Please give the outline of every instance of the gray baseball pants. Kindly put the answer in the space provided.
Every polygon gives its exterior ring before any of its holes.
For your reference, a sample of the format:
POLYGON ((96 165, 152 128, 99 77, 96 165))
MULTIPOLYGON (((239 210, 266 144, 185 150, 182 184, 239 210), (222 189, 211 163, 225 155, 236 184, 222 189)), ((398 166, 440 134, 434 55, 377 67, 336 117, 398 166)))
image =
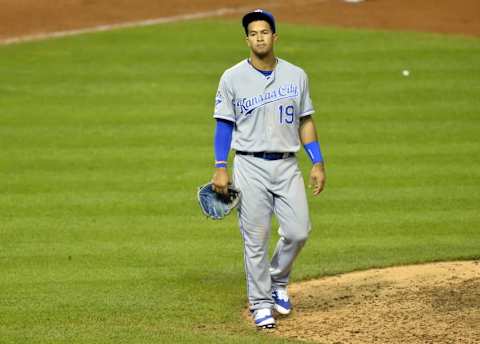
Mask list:
POLYGON ((241 190, 241 199, 238 211, 239 225, 244 243, 244 260, 247 284, 247 292, 251 311, 262 308, 272 308, 273 304, 272 293, 272 287, 287 287, 291 270, 295 259, 307 240, 308 234, 311 228, 304 182, 296 157, 270 161, 247 155, 236 155, 234 159, 234 168, 233 179, 234 185, 241 190), (273 213, 280 224, 279 232, 280 238, 270 262, 268 255, 268 247, 273 213))

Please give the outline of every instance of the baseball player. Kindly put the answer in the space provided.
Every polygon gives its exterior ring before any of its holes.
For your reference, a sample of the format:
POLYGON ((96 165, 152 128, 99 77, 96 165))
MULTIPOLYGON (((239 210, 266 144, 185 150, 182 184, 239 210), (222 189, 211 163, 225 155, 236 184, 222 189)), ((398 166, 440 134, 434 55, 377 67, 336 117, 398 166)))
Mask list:
POLYGON ((274 45, 277 39, 275 20, 271 13, 258 9, 245 15, 242 20, 251 56, 228 69, 222 75, 216 96, 214 115, 216 125, 214 142, 215 150, 215 170, 212 181, 214 192, 226 193, 230 181, 227 169, 227 162, 230 149, 235 150, 233 169, 233 185, 242 191, 238 213, 239 225, 244 244, 244 257, 249 305, 257 328, 275 328, 275 321, 272 312, 273 308, 282 315, 288 315, 292 308, 287 291, 287 287, 293 263, 306 241, 311 228, 305 186, 295 155, 303 145, 313 164, 310 174, 310 184, 313 188, 313 194, 317 195, 324 189, 325 179, 323 160, 312 115, 314 110, 310 97, 307 75, 302 69, 274 55, 274 45), (268 243, 270 234, 272 215, 276 216, 280 225, 279 232, 280 238, 270 261, 268 255, 268 243))

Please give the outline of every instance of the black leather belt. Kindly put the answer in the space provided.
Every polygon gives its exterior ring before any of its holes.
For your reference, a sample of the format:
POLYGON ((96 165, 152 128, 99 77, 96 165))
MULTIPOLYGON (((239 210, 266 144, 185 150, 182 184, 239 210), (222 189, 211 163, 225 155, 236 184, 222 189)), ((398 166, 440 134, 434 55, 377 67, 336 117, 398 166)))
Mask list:
POLYGON ((289 158, 295 156, 295 153, 291 152, 287 152, 283 153, 284 152, 254 152, 236 151, 236 154, 253 156, 259 158, 261 158, 267 160, 276 160, 289 158))

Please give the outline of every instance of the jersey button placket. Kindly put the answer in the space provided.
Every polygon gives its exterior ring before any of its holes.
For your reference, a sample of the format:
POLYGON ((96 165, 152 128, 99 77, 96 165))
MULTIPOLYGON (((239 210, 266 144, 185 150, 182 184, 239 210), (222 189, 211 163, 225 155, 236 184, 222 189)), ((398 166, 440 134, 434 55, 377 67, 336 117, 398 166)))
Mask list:
MULTIPOLYGON (((265 104, 262 108, 262 115, 264 116, 266 128, 265 133, 265 137, 264 138, 265 142, 269 142, 271 141, 271 137, 273 133, 273 124, 272 107, 273 109, 272 103, 268 104, 265 104)), ((273 72, 271 77, 270 80, 266 80, 266 82, 264 90, 264 94, 269 91, 269 86, 273 81, 273 72)))
MULTIPOLYGON (((271 138, 274 133, 275 129, 274 130, 276 123, 276 106, 274 101, 273 103, 267 104, 270 106, 266 106, 267 115, 268 137, 268 142, 272 142, 271 138)), ((270 76, 270 78, 267 82, 265 89, 267 91, 268 88, 274 88, 276 70, 278 65, 277 65, 270 76)))

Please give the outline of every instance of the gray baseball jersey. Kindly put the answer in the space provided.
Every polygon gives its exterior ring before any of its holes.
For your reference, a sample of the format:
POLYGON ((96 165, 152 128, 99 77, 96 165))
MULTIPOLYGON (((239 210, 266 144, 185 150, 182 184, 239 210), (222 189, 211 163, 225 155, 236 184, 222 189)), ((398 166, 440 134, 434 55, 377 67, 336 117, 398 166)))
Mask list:
POLYGON ((297 152, 300 148, 300 142, 298 133, 299 119, 314 112, 313 106, 310 98, 307 75, 302 69, 282 59, 278 59, 277 65, 271 76, 267 78, 252 66, 246 59, 224 72, 221 78, 216 97, 214 117, 228 120, 236 123, 232 139, 232 149, 241 151, 256 152, 262 151, 271 152, 297 152))
MULTIPOLYGON (((297 163, 296 157, 292 156, 275 160, 267 160, 249 155, 237 155, 234 160, 233 183, 241 190, 241 198, 238 210, 239 224, 244 243, 244 255, 248 297, 251 310, 273 307, 272 288, 286 287, 294 261, 307 239, 310 228, 310 224, 307 200, 303 178, 297 163), (279 231, 280 237, 271 261, 268 257, 268 244, 273 213, 277 218, 280 225, 279 231)), ((221 78, 216 98, 214 117, 231 121, 235 123, 232 140, 232 148, 237 151, 252 152, 297 152, 300 148, 299 125, 301 117, 309 115, 314 112, 310 97, 307 76, 302 69, 279 58, 277 64, 271 75, 267 77, 257 70, 246 59, 226 71, 221 78)))

